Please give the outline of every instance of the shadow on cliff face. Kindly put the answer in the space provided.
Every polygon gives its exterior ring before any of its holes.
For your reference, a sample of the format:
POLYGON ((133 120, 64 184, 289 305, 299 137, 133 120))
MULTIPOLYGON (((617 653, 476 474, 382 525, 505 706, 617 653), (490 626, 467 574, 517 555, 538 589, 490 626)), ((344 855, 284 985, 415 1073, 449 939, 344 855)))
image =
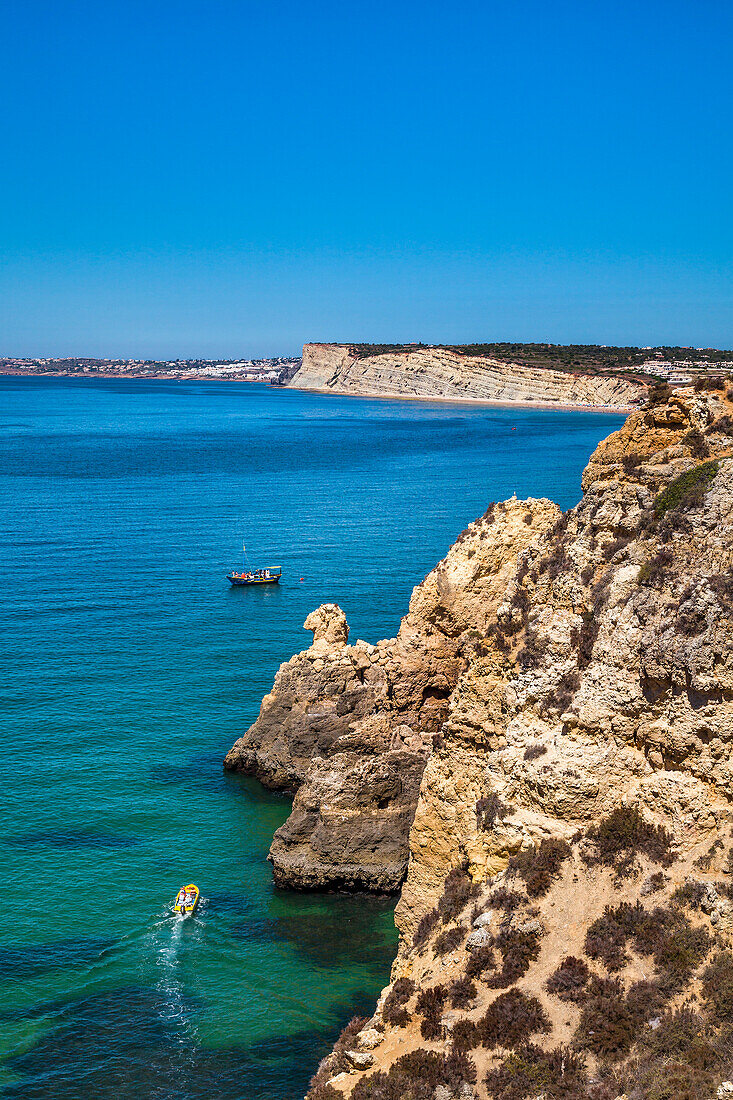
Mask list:
POLYGON ((333 1028, 270 1036, 266 1041, 207 1050, 197 1040, 194 1020, 201 1003, 187 997, 174 1017, 165 998, 156 991, 143 988, 120 988, 69 1002, 54 1002, 41 1006, 44 1017, 56 1018, 56 1026, 24 1052, 8 1058, 3 1067, 17 1079, 4 1088, 4 1100, 77 1100, 81 1096, 102 1100, 138 1100, 142 1097, 154 1097, 158 1100, 240 1100, 300 1100, 320 1058, 329 1050, 339 1030, 350 1014, 369 1011, 374 996, 364 991, 344 1005, 333 1028))

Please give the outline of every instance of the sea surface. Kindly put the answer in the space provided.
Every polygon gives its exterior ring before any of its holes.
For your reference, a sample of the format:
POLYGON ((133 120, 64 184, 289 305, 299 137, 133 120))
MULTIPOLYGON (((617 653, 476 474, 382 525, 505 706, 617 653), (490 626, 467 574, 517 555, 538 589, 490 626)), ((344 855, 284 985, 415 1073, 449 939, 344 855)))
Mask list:
POLYGON ((266 856, 271 836, 288 814, 289 802, 246 779, 222 774, 221 758, 253 719, 280 663, 311 640, 301 627, 306 614, 325 600, 341 603, 356 637, 373 641, 396 632, 412 588, 440 560, 457 534, 491 502, 513 495, 549 496, 566 508, 578 501, 581 472, 595 444, 623 421, 619 415, 478 407, 321 396, 246 384, 0 378, 0 854, 3 918, 0 929, 0 1092, 5 1098, 299 1100, 318 1061, 350 1016, 369 1012, 388 975, 396 944, 391 901, 274 891, 266 856), (252 565, 282 565, 283 584, 269 589, 230 589, 224 574, 240 562, 243 540, 252 565), (180 884, 198 883, 204 900, 195 918, 173 918, 169 906, 180 884))

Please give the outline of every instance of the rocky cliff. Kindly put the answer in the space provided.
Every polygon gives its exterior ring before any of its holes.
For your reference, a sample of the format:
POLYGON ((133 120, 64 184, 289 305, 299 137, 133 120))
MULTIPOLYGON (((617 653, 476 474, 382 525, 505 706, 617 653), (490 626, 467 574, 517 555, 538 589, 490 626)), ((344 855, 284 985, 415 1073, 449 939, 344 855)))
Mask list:
POLYGON ((373 1019, 353 1021, 314 1077, 310 1100, 448 1100, 452 1097, 543 1100, 666 1100, 722 1097, 733 1072, 733 812, 733 394, 723 389, 660 394, 597 448, 583 476, 583 500, 564 516, 549 501, 511 501, 490 507, 415 591, 397 639, 375 647, 347 646, 345 620, 335 608, 322 609, 313 621, 315 647, 284 665, 255 725, 230 754, 230 764, 299 788, 292 814, 271 854, 287 881, 359 885, 397 885, 407 869, 397 910, 401 948, 373 1019), (371 769, 380 773, 386 796, 370 796, 371 769), (295 722, 297 752, 289 752, 288 722, 295 722))
POLYGON ((363 356, 350 345, 322 344, 305 344, 302 365, 288 384, 296 388, 319 390, 342 394, 452 399, 590 406, 626 407, 641 400, 646 386, 612 373, 607 374, 533 367, 477 355, 469 355, 443 348, 411 348, 363 356))
POLYGON ((372 646, 362 641, 347 646, 348 628, 344 614, 336 605, 325 605, 307 617, 304 627, 314 632, 312 647, 283 664, 254 724, 226 756, 225 767, 254 775, 269 787, 296 793, 290 818, 275 835, 270 853, 277 884, 300 888, 336 888, 394 892, 401 885, 407 868, 408 836, 429 751, 447 716, 450 697, 487 629, 515 562, 517 549, 532 546, 561 513, 548 501, 509 502, 492 507, 463 533, 444 561, 416 588, 397 637, 372 646))

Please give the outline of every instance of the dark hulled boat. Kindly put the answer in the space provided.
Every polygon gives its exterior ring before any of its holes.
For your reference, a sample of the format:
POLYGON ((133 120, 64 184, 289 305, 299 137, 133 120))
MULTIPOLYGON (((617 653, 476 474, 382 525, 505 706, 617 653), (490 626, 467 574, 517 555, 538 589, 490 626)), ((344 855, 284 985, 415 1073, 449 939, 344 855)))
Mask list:
POLYGON ((282 573, 280 566, 275 568, 259 569, 249 570, 245 572, 232 572, 226 576, 231 585, 238 586, 273 584, 279 583, 282 573))

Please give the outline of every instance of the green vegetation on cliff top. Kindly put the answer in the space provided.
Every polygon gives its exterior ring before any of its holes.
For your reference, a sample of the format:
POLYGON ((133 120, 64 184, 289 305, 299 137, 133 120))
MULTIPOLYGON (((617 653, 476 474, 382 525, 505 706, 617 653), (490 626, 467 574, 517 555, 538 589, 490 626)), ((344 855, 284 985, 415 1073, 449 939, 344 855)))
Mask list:
POLYGON ((655 358, 668 361, 682 361, 710 365, 733 360, 733 352, 714 349, 697 349, 666 346, 651 348, 605 346, 601 345, 556 345, 544 343, 513 343, 503 342, 459 345, 401 344, 349 344, 351 351, 359 358, 430 348, 452 351, 460 355, 485 357, 532 367, 565 370, 578 370, 587 373, 628 373, 633 377, 641 364, 655 358))

